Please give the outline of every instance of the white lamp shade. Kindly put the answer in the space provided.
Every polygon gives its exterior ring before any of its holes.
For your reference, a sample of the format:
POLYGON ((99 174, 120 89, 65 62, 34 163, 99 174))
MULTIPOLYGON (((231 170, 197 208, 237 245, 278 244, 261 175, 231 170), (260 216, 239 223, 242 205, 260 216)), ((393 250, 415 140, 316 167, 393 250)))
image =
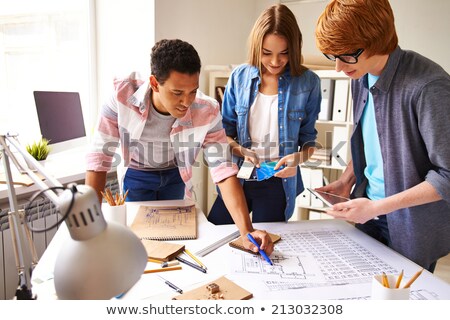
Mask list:
POLYGON ((71 191, 67 190, 62 194, 60 208, 62 213, 66 212, 73 197, 73 205, 65 221, 68 227, 71 237, 63 246, 57 257, 54 272, 54 279, 55 287, 58 298, 71 300, 80 299, 110 299, 129 290, 140 278, 147 264, 147 252, 141 241, 129 228, 114 222, 106 223, 104 218, 95 192, 91 187, 80 185, 71 191))
POLYGON ((117 223, 111 222, 103 232, 96 237, 85 241, 76 241, 71 239, 65 243, 58 256, 55 267, 54 274, 55 289, 59 299, 67 299, 71 300, 78 299, 109 299, 129 290, 140 278, 147 264, 147 254, 140 240, 127 228, 117 223))

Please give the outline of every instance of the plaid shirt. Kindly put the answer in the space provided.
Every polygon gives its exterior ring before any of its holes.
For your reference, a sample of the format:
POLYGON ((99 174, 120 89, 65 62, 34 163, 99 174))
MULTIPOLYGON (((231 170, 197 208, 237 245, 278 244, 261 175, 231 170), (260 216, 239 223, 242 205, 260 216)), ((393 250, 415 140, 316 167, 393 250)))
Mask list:
MULTIPOLYGON (((145 126, 151 105, 149 83, 142 81, 136 73, 132 73, 128 78, 114 80, 114 93, 110 100, 102 106, 90 151, 87 155, 87 170, 98 171, 109 171, 113 165, 118 166, 118 170, 125 169, 130 162, 134 147, 139 141, 145 126), (120 146, 121 155, 117 154, 116 149, 120 146)), ((201 165, 195 160, 202 149, 213 180, 215 184, 235 174, 238 170, 236 165, 232 163, 230 150, 222 124, 222 119, 217 101, 198 91, 195 100, 190 107, 185 116, 175 121, 170 134, 170 140, 174 149, 176 161, 182 178, 186 185, 186 197, 192 197, 193 186, 191 181, 192 175, 192 167, 201 165)), ((125 175, 123 171, 122 180, 125 175)))

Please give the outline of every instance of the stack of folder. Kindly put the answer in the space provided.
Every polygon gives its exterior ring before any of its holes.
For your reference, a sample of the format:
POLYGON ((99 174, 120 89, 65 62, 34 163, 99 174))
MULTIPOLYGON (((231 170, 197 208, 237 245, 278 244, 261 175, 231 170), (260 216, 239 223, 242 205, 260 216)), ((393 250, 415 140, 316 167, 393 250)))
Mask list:
POLYGON ((331 165, 331 148, 327 148, 329 149, 321 148, 323 149, 315 149, 314 153, 311 156, 310 160, 320 161, 322 165, 331 165))

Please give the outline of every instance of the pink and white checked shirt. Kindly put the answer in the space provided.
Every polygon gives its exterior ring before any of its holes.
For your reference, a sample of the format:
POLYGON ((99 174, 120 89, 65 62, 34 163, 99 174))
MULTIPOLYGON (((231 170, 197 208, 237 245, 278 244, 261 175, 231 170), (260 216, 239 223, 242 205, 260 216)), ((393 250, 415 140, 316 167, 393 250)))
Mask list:
MULTIPOLYGON (((126 170, 127 165, 130 161, 130 150, 140 139, 151 107, 148 81, 140 80, 136 73, 132 73, 127 79, 115 79, 114 84, 114 93, 110 100, 102 106, 90 151, 87 155, 87 170, 98 171, 109 171, 113 165, 126 170), (121 155, 115 152, 120 145, 121 155)), ((238 168, 231 160, 231 155, 222 123, 218 102, 197 90, 196 98, 183 118, 178 119, 174 122, 170 135, 170 140, 174 149, 177 163, 181 176, 186 185, 186 196, 191 198, 193 186, 191 180, 193 166, 200 165, 196 160, 201 149, 209 167, 214 184, 224 179, 237 174, 238 168)))

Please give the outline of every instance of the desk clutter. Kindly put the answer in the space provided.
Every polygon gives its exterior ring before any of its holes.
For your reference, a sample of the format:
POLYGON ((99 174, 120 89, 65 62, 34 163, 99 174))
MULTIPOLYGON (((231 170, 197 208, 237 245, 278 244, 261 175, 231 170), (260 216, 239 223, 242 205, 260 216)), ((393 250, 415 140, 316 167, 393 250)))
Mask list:
POLYGON ((174 297, 173 296, 173 300, 247 300, 253 297, 252 293, 244 289, 232 281, 223 276, 207 284, 197 288, 174 297))

